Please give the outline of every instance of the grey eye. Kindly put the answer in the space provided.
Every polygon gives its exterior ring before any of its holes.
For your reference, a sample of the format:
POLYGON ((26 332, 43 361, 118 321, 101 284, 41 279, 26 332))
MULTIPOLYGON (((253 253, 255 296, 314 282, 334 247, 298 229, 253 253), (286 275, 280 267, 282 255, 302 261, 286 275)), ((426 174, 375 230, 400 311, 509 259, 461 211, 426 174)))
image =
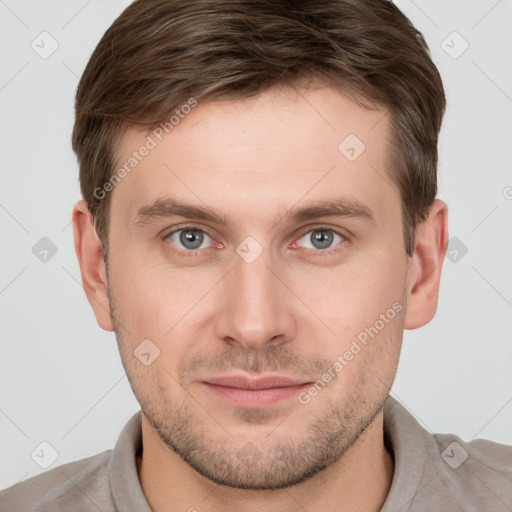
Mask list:
POLYGON ((312 247, 305 247, 319 250, 326 249, 330 248, 335 240, 338 239, 338 243, 341 242, 342 238, 340 235, 333 230, 329 229, 325 229, 315 229, 308 232, 301 237, 301 245, 311 243, 312 247))
POLYGON ((197 229, 188 229, 184 228, 176 231, 168 235, 169 241, 180 248, 188 250, 196 250, 207 247, 210 242, 211 244, 211 239, 204 231, 197 229), (206 241, 206 247, 202 246, 206 241))

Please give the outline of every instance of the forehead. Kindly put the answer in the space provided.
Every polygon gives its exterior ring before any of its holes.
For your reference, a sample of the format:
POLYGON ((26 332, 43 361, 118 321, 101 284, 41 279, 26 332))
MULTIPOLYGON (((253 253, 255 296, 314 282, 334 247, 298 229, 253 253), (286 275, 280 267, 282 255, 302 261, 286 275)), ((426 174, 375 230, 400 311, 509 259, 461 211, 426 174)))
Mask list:
POLYGON ((323 88, 307 91, 285 88, 270 90, 254 98, 200 103, 173 119, 173 124, 158 132, 131 128, 125 134, 118 152, 117 168, 124 166, 130 170, 113 191, 112 209, 119 207, 132 218, 140 208, 166 193, 186 199, 189 203, 206 205, 227 210, 252 212, 251 207, 256 206, 260 216, 264 210, 273 215, 281 214, 276 208, 287 209, 299 201, 344 194, 357 200, 365 199, 378 209, 387 200, 399 201, 397 190, 388 174, 389 123, 388 116, 383 110, 369 110, 356 104, 334 89, 323 88), (137 165, 125 165, 130 160, 137 165))

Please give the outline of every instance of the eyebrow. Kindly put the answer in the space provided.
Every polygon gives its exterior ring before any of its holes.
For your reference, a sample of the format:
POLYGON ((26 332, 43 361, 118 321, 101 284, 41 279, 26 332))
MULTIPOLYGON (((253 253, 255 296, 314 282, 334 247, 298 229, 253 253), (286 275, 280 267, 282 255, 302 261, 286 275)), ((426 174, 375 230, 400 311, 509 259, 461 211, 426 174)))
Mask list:
MULTIPOLYGON (((372 210, 365 204, 358 200, 345 197, 337 197, 331 199, 317 201, 308 205, 292 208, 281 218, 277 217, 276 222, 283 220, 287 222, 300 222, 320 217, 340 217, 360 219, 375 224, 375 216, 372 210)), ((176 217, 201 220, 228 226, 230 217, 222 213, 217 213, 213 210, 205 206, 198 206, 184 203, 171 197, 157 198, 150 204, 140 207, 135 214, 134 223, 140 225, 148 224, 161 219, 176 217)))

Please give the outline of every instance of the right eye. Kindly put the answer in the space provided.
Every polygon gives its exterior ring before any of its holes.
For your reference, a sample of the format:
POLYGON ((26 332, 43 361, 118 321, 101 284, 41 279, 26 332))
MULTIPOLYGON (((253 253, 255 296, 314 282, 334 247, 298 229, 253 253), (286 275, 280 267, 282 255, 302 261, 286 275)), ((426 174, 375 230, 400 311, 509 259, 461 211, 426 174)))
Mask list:
POLYGON ((193 252, 198 250, 207 248, 211 244, 212 240, 210 236, 204 231, 193 226, 184 226, 169 233, 165 236, 165 240, 168 241, 182 251, 189 252, 193 252))

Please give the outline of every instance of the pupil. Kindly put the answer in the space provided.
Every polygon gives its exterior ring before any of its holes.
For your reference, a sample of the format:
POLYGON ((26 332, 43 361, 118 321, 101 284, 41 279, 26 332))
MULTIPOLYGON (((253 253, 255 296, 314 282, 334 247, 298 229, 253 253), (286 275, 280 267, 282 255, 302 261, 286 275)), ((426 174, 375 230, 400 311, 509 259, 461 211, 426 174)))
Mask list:
POLYGON ((180 239, 181 243, 186 247, 191 249, 195 249, 201 246, 203 239, 203 234, 196 230, 190 230, 181 232, 180 239))
POLYGON ((328 232, 324 230, 315 230, 312 234, 313 245, 318 248, 323 249, 328 248, 332 241, 333 237, 332 233, 328 232))

